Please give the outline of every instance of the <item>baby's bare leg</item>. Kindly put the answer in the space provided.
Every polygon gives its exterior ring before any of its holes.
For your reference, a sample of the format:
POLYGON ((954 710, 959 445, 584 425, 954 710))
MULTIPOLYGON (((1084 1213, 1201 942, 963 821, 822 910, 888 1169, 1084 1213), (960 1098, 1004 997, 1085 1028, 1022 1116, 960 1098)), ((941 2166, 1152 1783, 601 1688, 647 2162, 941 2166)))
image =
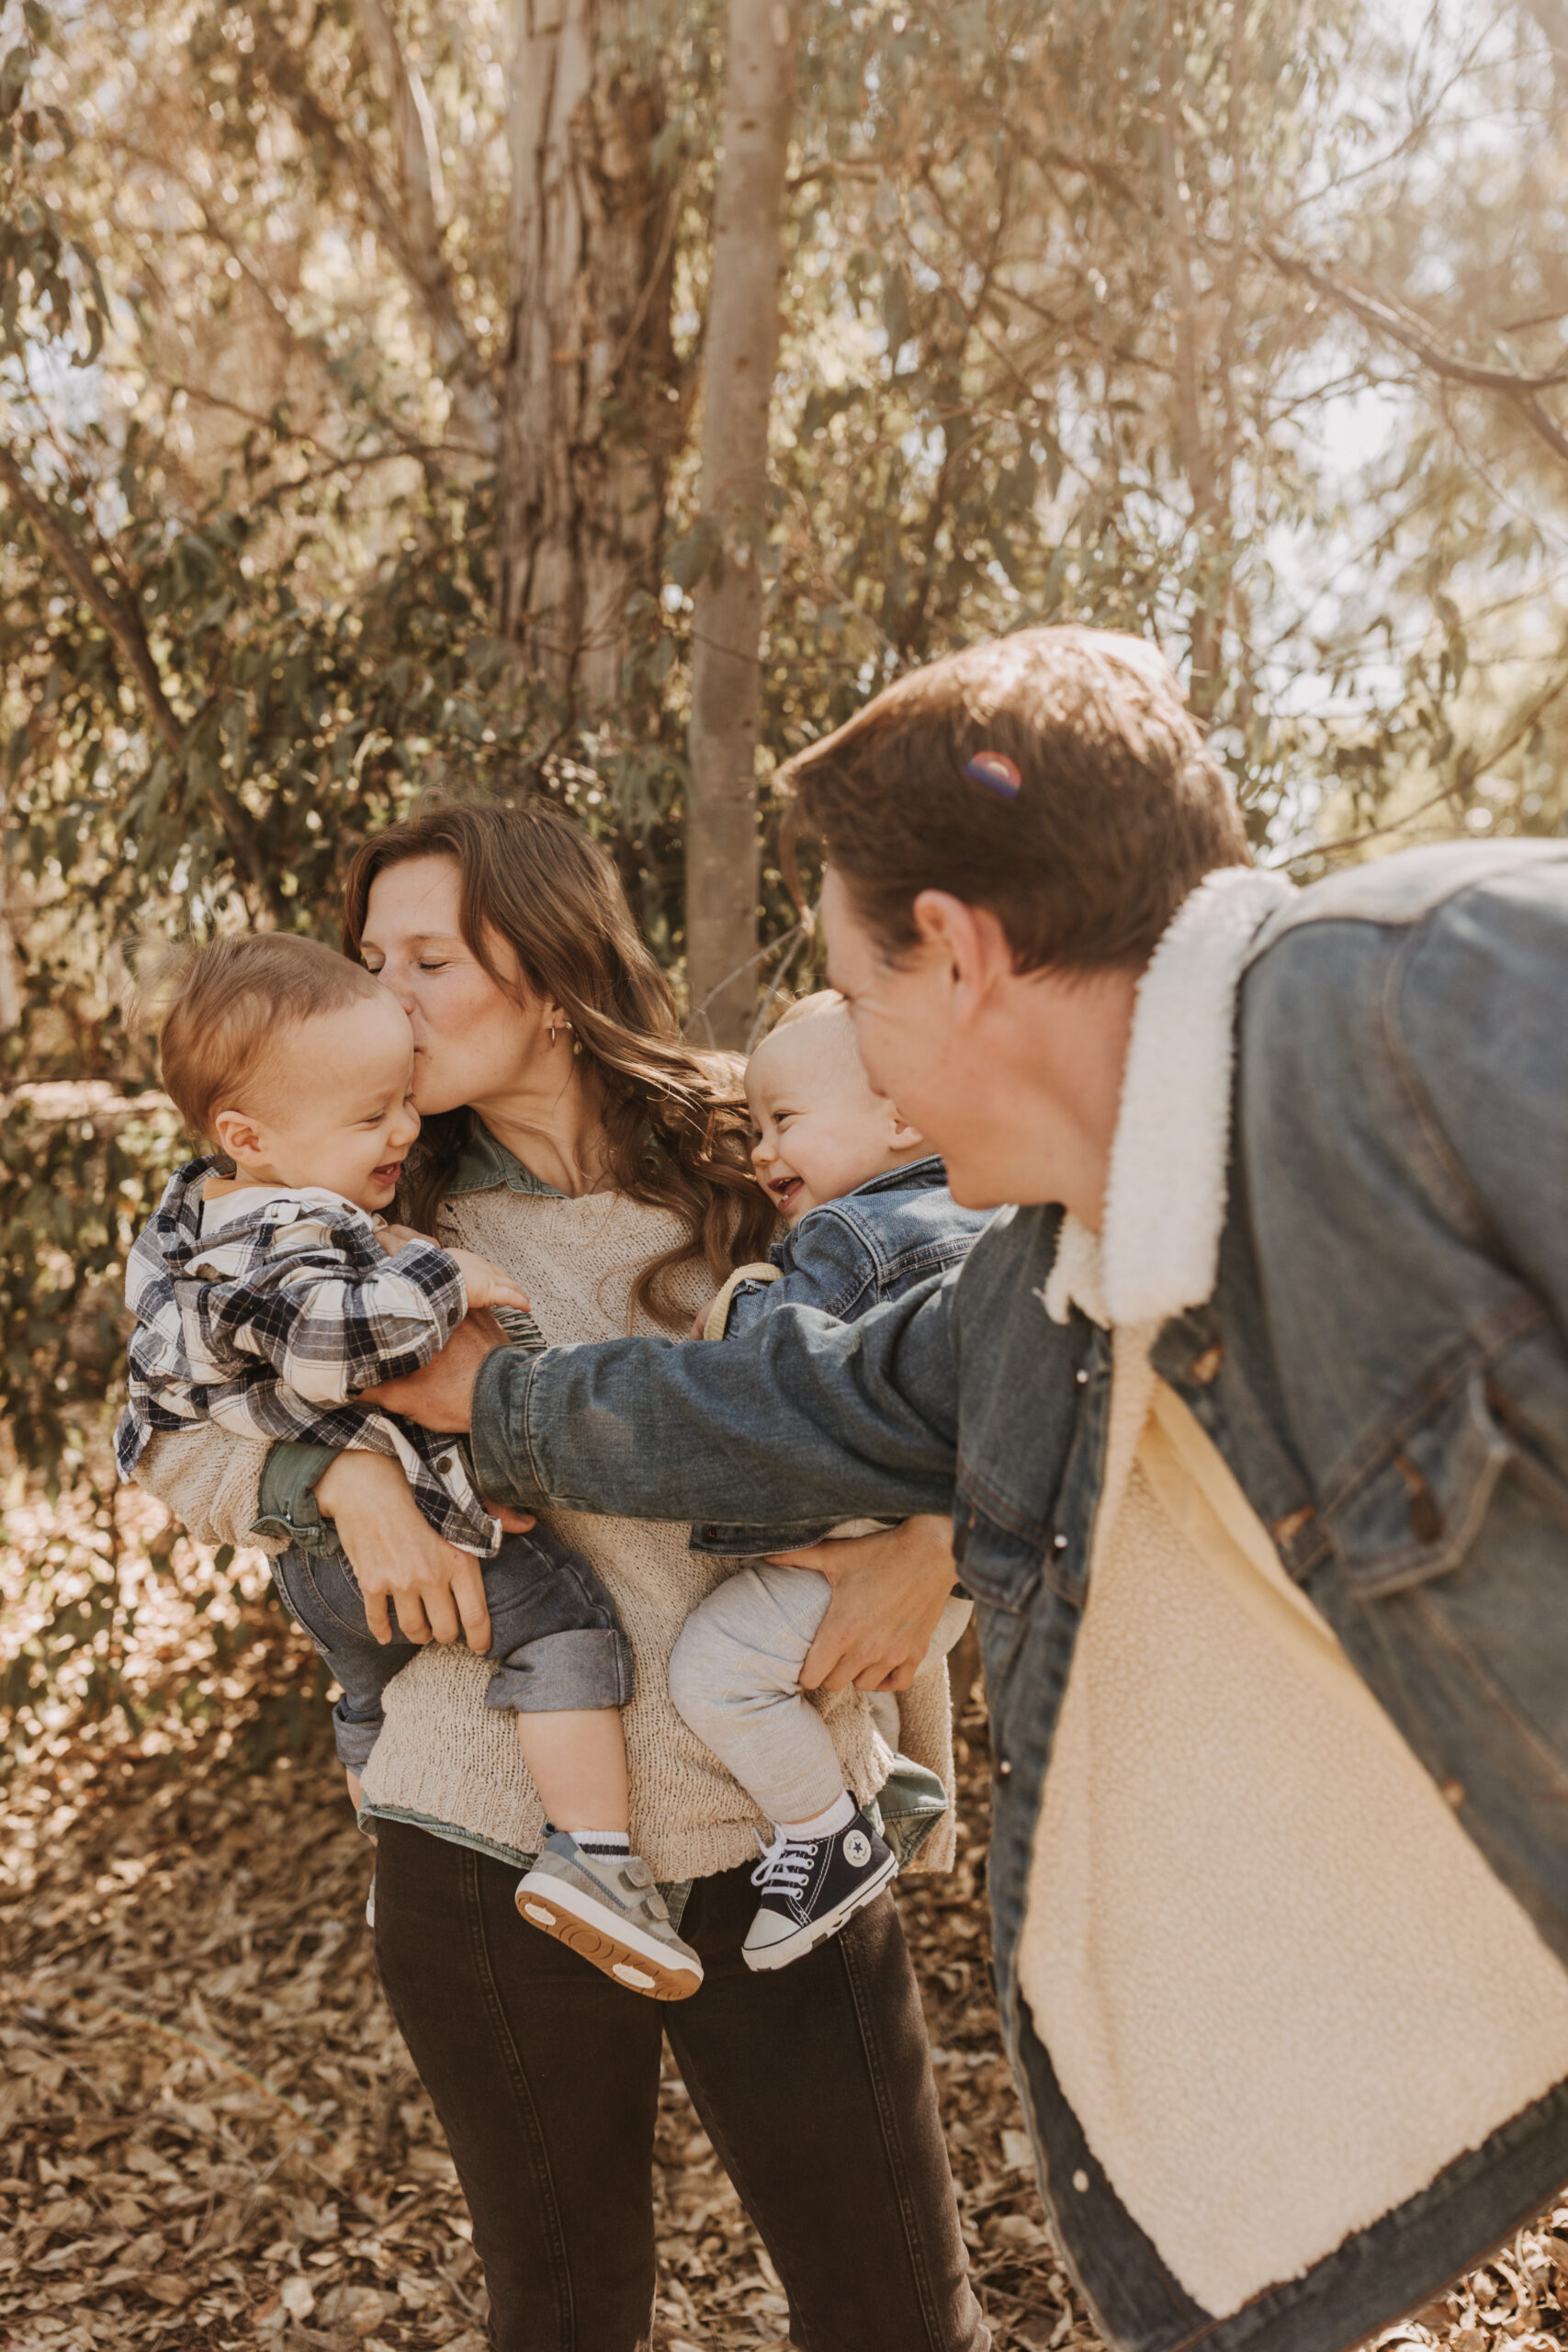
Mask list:
POLYGON ((614 1708, 550 1712, 518 1712, 514 1717, 520 1748, 550 1824, 560 1830, 592 1829, 626 1832, 629 1826, 629 1791, 625 1740, 620 1710, 614 1708))

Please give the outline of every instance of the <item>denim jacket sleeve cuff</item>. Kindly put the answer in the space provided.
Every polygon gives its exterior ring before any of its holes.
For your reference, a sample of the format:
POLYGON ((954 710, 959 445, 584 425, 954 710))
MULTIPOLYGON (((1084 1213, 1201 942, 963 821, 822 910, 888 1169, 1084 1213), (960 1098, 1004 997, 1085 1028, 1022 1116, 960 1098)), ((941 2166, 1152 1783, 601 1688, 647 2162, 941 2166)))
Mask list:
POLYGON ((530 1511, 543 1507, 550 1499, 538 1482, 527 1436, 529 1406, 533 1382, 544 1357, 518 1346, 494 1349, 481 1363, 473 1393, 470 1419, 470 1445, 478 1490, 490 1504, 530 1511))
POLYGON ((316 1483, 337 1457, 337 1448, 299 1441, 276 1442, 268 1453, 261 1480, 257 1515, 251 1532, 287 1543, 310 1553, 336 1549, 335 1523, 323 1517, 314 1491, 316 1483))

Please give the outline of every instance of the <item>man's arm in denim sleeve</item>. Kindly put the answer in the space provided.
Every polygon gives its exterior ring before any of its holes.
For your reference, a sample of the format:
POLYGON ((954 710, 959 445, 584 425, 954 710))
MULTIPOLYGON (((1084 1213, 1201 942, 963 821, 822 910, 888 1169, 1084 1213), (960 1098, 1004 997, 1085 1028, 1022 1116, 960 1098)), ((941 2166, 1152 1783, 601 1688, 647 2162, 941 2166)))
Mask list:
POLYGON ((849 1516, 945 1513, 952 1508, 958 1398, 949 1313, 957 1268, 847 1325, 804 1306, 782 1306, 740 1337, 705 1346, 640 1338, 546 1351, 496 1350, 482 1365, 473 1397, 472 1446, 480 1490, 491 1502, 530 1510, 555 1505, 618 1516, 758 1525, 814 1522, 849 1516))

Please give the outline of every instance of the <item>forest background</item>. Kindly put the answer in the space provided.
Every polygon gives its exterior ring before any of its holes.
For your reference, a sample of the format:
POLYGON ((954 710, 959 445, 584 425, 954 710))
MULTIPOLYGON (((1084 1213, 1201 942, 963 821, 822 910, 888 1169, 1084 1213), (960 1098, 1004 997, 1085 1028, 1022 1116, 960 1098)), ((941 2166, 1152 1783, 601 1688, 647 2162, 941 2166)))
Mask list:
POLYGON ((423 791, 551 795, 608 845, 699 1040, 742 1044, 776 992, 810 984, 815 949, 775 853, 775 767, 904 669, 999 630, 1069 619, 1135 630, 1165 648, 1231 772, 1258 854, 1300 877, 1435 834, 1558 833, 1568 824, 1568 0, 4 0, 0 38, 0 1477, 6 1481, 1 1751, 17 1794, 17 1888, 28 1900, 49 1837, 89 1819, 88 1786, 187 1758, 307 1756, 319 1712, 254 1560, 203 1555, 107 1477, 124 1249, 184 1147, 125 995, 139 943, 254 922, 332 937, 346 858, 423 791))

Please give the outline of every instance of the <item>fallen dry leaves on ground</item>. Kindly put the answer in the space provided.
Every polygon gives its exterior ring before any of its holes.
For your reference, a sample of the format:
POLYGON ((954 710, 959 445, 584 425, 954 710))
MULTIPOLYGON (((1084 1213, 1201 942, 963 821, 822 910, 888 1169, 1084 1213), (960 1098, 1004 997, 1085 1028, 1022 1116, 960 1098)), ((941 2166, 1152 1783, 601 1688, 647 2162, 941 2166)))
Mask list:
MULTIPOLYGON (((73 1558, 118 1558, 139 1600, 114 1662, 142 1727, 85 1719, 67 1685, 8 1792, 3 1905, 6 1983, 0 2046, 0 2345, 18 2352, 82 2352, 101 2344, 165 2352, 419 2347, 483 2352, 484 2293, 451 2160, 378 1993, 363 1909, 372 1852, 349 1818, 319 1706, 302 1747, 255 1770, 254 1733, 282 1690, 310 1690, 315 1659, 265 1606, 259 1563, 241 1557, 222 1578, 196 1546, 159 1544, 156 1520, 80 1520, 36 1502, 13 1505, 5 1633, 11 1647, 30 1631, 28 1567, 51 1543, 68 1582, 73 1558), (229 1629, 216 1657, 208 1627, 215 1616, 229 1629)), ((1043 2230, 1020 2117, 995 2030, 984 1897, 986 1735, 983 1709, 972 1701, 963 1721, 964 1840, 953 1874, 908 1880, 898 1895, 921 1978, 965 2234, 999 2352, 1088 2352, 1098 2341, 1043 2230)), ((735 2352, 786 2343, 784 2297, 671 2067, 667 2065, 655 2177, 661 2262, 660 2352, 735 2352)), ((1532 2352, 1568 2335, 1568 2207, 1383 2344, 1532 2352)))

